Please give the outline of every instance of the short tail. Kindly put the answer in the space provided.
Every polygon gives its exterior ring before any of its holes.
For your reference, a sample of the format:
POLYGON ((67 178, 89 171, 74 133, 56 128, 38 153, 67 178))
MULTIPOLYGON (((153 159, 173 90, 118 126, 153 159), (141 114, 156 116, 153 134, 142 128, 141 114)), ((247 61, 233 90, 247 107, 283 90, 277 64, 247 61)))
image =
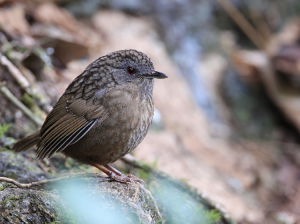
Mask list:
POLYGON ((13 151, 18 152, 25 151, 36 145, 39 142, 40 138, 40 131, 38 131, 33 134, 21 140, 14 144, 13 148, 12 149, 13 151))

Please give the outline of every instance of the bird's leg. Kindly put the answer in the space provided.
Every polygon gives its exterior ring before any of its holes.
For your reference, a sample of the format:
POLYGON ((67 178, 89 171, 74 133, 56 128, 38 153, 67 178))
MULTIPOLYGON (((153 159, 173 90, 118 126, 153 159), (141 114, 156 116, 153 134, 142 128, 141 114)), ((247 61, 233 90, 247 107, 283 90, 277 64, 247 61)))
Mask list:
POLYGON ((125 175, 119 171, 115 168, 110 165, 106 164, 108 165, 104 165, 104 167, 105 167, 111 171, 112 172, 118 175, 119 176, 115 176, 113 179, 120 182, 127 182, 125 183, 137 181, 138 182, 145 186, 146 186, 145 182, 142 180, 138 178, 133 175, 129 174, 130 175, 125 175))
POLYGON ((107 164, 108 165, 104 165, 105 168, 106 166, 106 168, 120 176, 125 175, 119 171, 115 168, 107 164))
POLYGON ((103 166, 95 162, 91 161, 90 160, 91 165, 97 168, 109 176, 110 178, 114 179, 116 178, 114 178, 117 174, 113 172, 110 170, 109 170, 103 166))
POLYGON ((90 161, 93 166, 99 169, 106 174, 112 179, 116 181, 125 183, 132 182, 136 181, 144 185, 146 185, 144 181, 138 178, 133 175, 125 175, 113 167, 109 165, 108 164, 103 166, 95 162, 91 161, 90 161))

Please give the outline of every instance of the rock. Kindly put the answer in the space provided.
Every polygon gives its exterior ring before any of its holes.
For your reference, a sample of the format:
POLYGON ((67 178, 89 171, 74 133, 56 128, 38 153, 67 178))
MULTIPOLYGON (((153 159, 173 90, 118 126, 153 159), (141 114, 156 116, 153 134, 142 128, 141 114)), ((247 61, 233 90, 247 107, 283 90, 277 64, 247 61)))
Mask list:
MULTIPOLYGON (((36 161, 29 152, 17 154, 1 148, 0 155, 0 206, 0 223, 123 223, 195 223, 199 222, 209 224, 228 224, 232 222, 228 219, 227 215, 184 182, 179 181, 148 166, 137 161, 129 163, 136 165, 133 170, 128 163, 126 170, 145 180, 148 190, 143 186, 137 183, 128 184, 113 182, 108 179, 92 173, 66 175, 57 179, 41 180, 49 177, 49 174, 45 173, 36 165, 36 161)), ((70 167, 69 173, 74 173, 74 169, 70 167)), ((61 174, 57 169, 57 176, 61 174)))
POLYGON ((128 154, 122 160, 126 163, 127 167, 132 173, 146 182, 148 188, 151 192, 156 202, 162 217, 164 223, 170 223, 174 224, 189 223, 218 224, 234 224, 234 221, 231 219, 229 214, 219 205, 212 202, 203 194, 188 184, 184 179, 180 180, 172 178, 171 176, 156 169, 154 164, 150 165, 140 161, 128 154))
POLYGON ((66 177, 49 180, 50 175, 37 166, 37 161, 29 152, 17 154, 11 151, 2 148, 0 151, 0 223, 88 223, 161 223, 161 216, 151 193, 138 183, 128 184, 113 182, 96 174, 85 174, 70 178, 66 177))
POLYGON ((47 179, 51 176, 50 175, 46 173, 40 168, 36 165, 36 163, 27 159, 21 154, 17 154, 11 151, 6 150, 4 151, 0 151, 0 176, 5 177, 11 178, 22 183, 28 183, 47 179))
POLYGON ((116 182, 112 182, 105 178, 96 175, 92 175, 85 174, 75 178, 65 178, 55 181, 49 181, 37 185, 33 184, 28 188, 24 186, 22 187, 4 181, 0 182, 0 199, 1 203, 0 210, 0 223, 148 223, 161 223, 161 216, 151 193, 138 183, 128 184, 116 182))

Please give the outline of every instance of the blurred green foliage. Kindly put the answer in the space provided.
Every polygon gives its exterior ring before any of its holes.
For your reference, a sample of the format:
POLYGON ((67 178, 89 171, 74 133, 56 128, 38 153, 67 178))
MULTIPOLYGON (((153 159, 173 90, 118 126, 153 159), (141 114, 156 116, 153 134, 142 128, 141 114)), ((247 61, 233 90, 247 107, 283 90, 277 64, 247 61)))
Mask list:
POLYGON ((4 135, 8 129, 8 128, 12 126, 11 124, 0 124, 0 138, 4 137, 4 135))

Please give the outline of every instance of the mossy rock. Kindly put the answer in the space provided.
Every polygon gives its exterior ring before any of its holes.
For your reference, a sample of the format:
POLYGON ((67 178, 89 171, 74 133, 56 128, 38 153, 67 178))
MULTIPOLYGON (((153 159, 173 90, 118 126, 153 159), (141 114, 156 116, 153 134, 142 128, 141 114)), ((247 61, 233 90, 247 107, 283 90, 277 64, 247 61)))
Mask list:
POLYGON ((51 176, 50 175, 46 173, 38 166, 37 167, 36 161, 32 160, 31 162, 29 158, 25 158, 22 154, 17 154, 9 150, 1 150, 0 153, 0 176, 10 178, 22 183, 28 183, 47 179, 51 176))
POLYGON ((161 223, 161 216, 151 193, 138 183, 129 184, 110 181, 106 178, 98 176, 91 177, 83 175, 82 177, 74 179, 65 179, 35 186, 28 188, 19 187, 4 181, 0 182, 0 201, 2 201, 0 208, 0 223, 97 223, 154 223, 161 223))

